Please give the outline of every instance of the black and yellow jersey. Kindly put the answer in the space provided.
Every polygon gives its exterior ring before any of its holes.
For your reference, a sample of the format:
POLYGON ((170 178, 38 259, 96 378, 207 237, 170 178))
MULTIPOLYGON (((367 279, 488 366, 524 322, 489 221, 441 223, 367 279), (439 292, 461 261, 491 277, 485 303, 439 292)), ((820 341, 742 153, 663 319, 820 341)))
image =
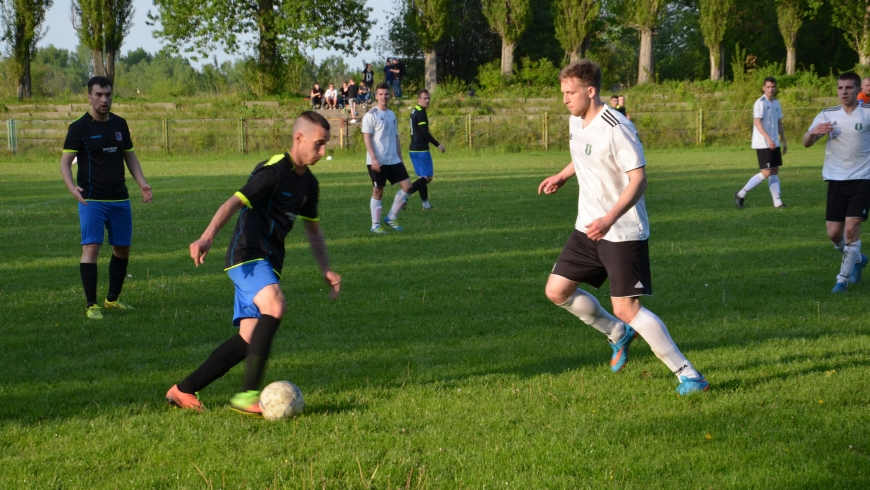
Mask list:
POLYGON ((319 182, 306 166, 304 174, 299 175, 289 154, 280 155, 276 155, 256 166, 245 185, 235 194, 246 206, 239 211, 237 222, 229 242, 225 263, 226 270, 253 260, 267 260, 279 276, 282 270, 285 252, 284 238, 291 230, 297 218, 313 221, 318 221, 319 182))
POLYGON ((411 125, 410 146, 409 150, 413 152, 418 151, 429 151, 429 143, 436 146, 440 146, 439 142, 430 134, 429 130, 427 113, 420 105, 416 105, 411 114, 410 119, 411 125))
POLYGON ((130 152, 134 150, 127 122, 122 118, 110 112, 108 120, 104 122, 95 120, 90 113, 86 113, 69 125, 67 136, 63 148, 63 153, 76 153, 78 165, 77 174, 77 185, 83 189, 81 193, 84 199, 99 201, 120 201, 130 199, 125 182, 125 171, 124 152, 130 152))

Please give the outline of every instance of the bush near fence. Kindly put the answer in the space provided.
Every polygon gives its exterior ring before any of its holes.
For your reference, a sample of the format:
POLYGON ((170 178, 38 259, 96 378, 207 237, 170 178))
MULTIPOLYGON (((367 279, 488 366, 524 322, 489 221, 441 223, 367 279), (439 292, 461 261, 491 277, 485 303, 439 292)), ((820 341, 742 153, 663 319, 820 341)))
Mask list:
MULTIPOLYGON (((214 155, 234 153, 266 154, 287 149, 291 143, 292 118, 198 118, 194 117, 160 118, 130 117, 128 121, 136 150, 140 155, 214 155)), ((462 115, 448 109, 442 116, 436 109, 430 113, 430 130, 438 140, 452 149, 473 149, 513 152, 543 149, 566 149, 568 145, 568 114, 563 110, 553 113, 536 110, 545 108, 532 107, 532 112, 481 114, 476 109, 462 115)), ((629 113, 646 148, 653 149, 705 146, 745 146, 749 144, 752 127, 752 110, 676 110, 629 113)), ((16 119, 14 125, 18 154, 41 154, 59 152, 66 134, 69 119, 16 119)), ((352 124, 347 114, 326 113, 332 127, 329 151, 363 152, 364 147, 359 120, 352 124)), ((796 141, 806 130, 821 108, 786 108, 783 123, 788 141, 796 141)), ((0 137, 8 141, 2 152, 11 154, 13 141, 8 136, 9 122, 0 126, 0 137)), ((395 110, 400 121, 406 120, 410 113, 409 108, 396 106, 395 110)), ((407 132, 400 133, 403 146, 407 144, 407 132)))

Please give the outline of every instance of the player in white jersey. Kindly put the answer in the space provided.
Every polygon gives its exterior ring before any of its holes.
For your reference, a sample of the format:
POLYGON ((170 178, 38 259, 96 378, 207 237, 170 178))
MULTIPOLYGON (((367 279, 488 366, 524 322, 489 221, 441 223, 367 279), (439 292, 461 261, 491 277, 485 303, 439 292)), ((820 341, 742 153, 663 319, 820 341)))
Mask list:
POLYGON ((777 90, 777 83, 774 77, 766 77, 763 84, 763 95, 754 103, 753 114, 754 122, 751 146, 756 150, 760 172, 752 177, 741 190, 735 194, 736 206, 740 209, 744 209, 744 199, 749 191, 767 179, 775 208, 782 208, 787 206, 782 202, 778 170, 782 163, 782 157, 786 154, 787 149, 782 122, 783 115, 781 105, 775 97, 777 90))
POLYGON ((371 231, 376 234, 388 234, 380 225, 381 220, 383 191, 387 181, 392 184, 399 183, 401 188, 396 194, 391 209, 384 222, 398 232, 403 230, 396 220, 407 196, 418 189, 411 185, 407 170, 402 161, 396 116, 388 107, 390 88, 385 82, 377 86, 375 96, 378 104, 363 117, 361 130, 367 151, 367 162, 368 172, 373 184, 373 190, 370 206, 372 221, 371 231))
POLYGON ((826 145, 822 177, 828 184, 826 215, 827 233, 836 250, 842 254, 842 263, 832 293, 845 293, 849 283, 854 284, 860 281, 863 268, 868 264, 868 257, 861 253, 860 228, 862 222, 867 220, 870 206, 870 105, 859 103, 857 97, 861 84, 861 78, 851 71, 840 75, 837 82, 837 93, 842 105, 825 109, 816 117, 803 137, 803 145, 809 148, 825 135, 829 137, 826 145))
POLYGON ((644 153, 635 127, 626 117, 603 103, 600 98, 601 70, 593 61, 583 60, 571 64, 559 73, 563 100, 571 114, 569 121, 571 162, 560 173, 542 180, 537 193, 553 194, 573 176, 577 175, 579 186, 578 215, 574 231, 561 253, 549 277, 545 291, 549 299, 608 337, 612 349, 611 370, 619 372, 627 362, 630 343, 639 334, 648 342, 652 350, 679 379, 678 393, 682 395, 709 390, 709 383, 678 350, 663 322, 653 313, 640 305, 639 296, 652 294, 648 243, 649 225, 643 195, 647 185, 644 153), (598 289, 609 278, 614 316, 607 312, 594 296, 576 286, 582 281, 598 289))

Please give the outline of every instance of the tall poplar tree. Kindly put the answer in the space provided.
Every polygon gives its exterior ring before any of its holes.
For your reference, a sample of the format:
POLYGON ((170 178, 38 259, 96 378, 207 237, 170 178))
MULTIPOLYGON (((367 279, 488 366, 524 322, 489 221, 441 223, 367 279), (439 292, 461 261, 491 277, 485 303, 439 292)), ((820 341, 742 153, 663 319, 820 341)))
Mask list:
POLYGON ((612 6, 615 14, 626 26, 636 29, 640 36, 640 45, 638 65, 638 85, 655 81, 654 65, 655 63, 653 46, 655 29, 659 19, 660 14, 669 0, 612 0, 612 6))
POLYGON ((776 0, 777 17, 779 30, 783 38, 787 51, 786 66, 786 74, 793 75, 796 71, 796 47, 798 32, 802 25, 805 18, 812 17, 821 0, 776 0))
POLYGON ((590 34, 589 30, 600 13, 601 5, 601 0, 554 0, 552 7, 556 37, 565 51, 571 63, 583 58, 583 46, 590 34))
POLYGON ((2 28, 2 40, 9 44, 18 82, 17 95, 19 100, 32 97, 31 61, 37 43, 46 33, 41 29, 44 21, 46 12, 52 5, 53 0, 0 0, 0 28, 2 28))
POLYGON ((727 27, 731 9, 733 5, 733 0, 699 0, 699 19, 705 45, 709 49, 710 59, 710 79, 714 81, 722 79, 724 72, 724 45, 723 41, 727 27))
POLYGON ((517 41, 528 26, 531 18, 530 0, 482 0, 483 12, 492 30, 502 38, 501 69, 502 74, 511 76, 513 68, 513 54, 517 41))
POLYGON ((424 53, 424 84, 426 89, 434 91, 437 83, 436 74, 437 60, 436 45, 444 36, 449 22, 450 0, 406 0, 407 23, 417 36, 424 53))
POLYGON ((859 55, 859 63, 866 66, 870 66, 870 0, 831 0, 830 5, 832 12, 833 24, 844 31, 847 42, 859 55))

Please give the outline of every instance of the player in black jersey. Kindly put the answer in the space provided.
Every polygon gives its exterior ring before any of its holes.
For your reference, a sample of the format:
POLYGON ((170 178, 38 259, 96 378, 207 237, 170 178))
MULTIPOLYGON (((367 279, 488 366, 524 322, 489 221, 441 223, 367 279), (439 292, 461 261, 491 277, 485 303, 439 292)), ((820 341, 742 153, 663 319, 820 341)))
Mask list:
POLYGON ((325 146, 329 139, 329 123, 318 113, 310 111, 301 114, 294 124, 292 146, 289 152, 257 164, 245 185, 219 208, 202 236, 190 245, 190 254, 197 266, 202 264, 216 234, 237 213, 238 219, 226 253, 225 269, 236 287, 233 324, 240 327, 239 332, 219 346, 202 365, 181 382, 171 387, 165 396, 168 402, 179 407, 201 411, 203 407, 196 394, 243 360, 247 360, 242 391, 232 398, 231 406, 235 411, 260 416, 259 386, 274 335, 284 314, 286 301, 279 284, 285 255, 284 240, 297 218, 301 218, 315 258, 331 291, 330 300, 338 297, 341 279, 330 267, 324 237, 320 228, 318 213, 319 183, 308 167, 316 164, 325 152, 325 146))
POLYGON ((112 84, 106 77, 96 76, 88 82, 89 111, 69 125, 60 165, 60 172, 69 192, 77 199, 80 220, 82 253, 80 271, 87 304, 86 315, 92 319, 103 319, 97 302, 97 262, 104 235, 104 229, 108 230, 112 256, 109 267, 109 282, 108 293, 104 304, 105 308, 133 309, 119 298, 126 274, 132 239, 132 216, 124 169, 125 164, 139 187, 143 202, 148 203, 152 200, 152 189, 146 180, 135 152, 127 124, 124 119, 110 112, 112 101, 112 84), (75 158, 78 163, 77 178, 73 180, 71 166, 75 158))
POLYGON ((447 150, 431 134, 429 130, 428 119, 426 111, 430 104, 430 94, 428 90, 422 88, 418 93, 417 104, 412 112, 410 117, 411 129, 410 157, 418 178, 413 185, 414 190, 419 189, 423 210, 433 209, 428 200, 428 189, 427 184, 431 182, 434 175, 432 159, 429 149, 430 143, 438 148, 443 153, 447 150))

